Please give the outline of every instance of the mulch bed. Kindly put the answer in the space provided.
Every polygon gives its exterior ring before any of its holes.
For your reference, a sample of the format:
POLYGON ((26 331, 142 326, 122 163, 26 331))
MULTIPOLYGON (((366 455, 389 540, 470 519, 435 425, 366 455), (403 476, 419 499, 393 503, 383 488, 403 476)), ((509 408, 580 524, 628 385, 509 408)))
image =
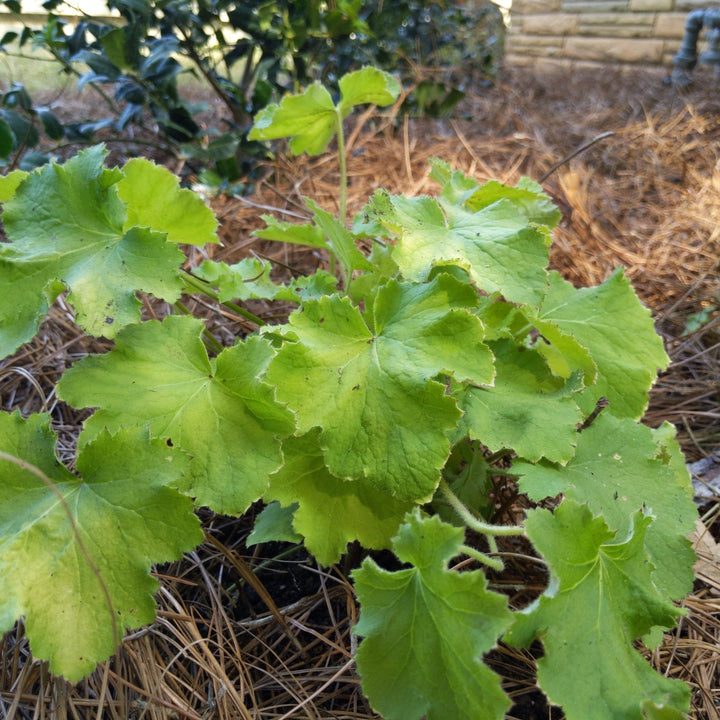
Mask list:
MULTIPOLYGON (((453 120, 402 119, 392 110, 360 119, 349 134, 350 212, 359 210, 377 187, 412 195, 437 191, 428 174, 428 158, 439 157, 480 181, 493 178, 512 183, 523 174, 540 180, 562 210, 550 263, 577 286, 600 283, 617 265, 624 265, 638 293, 653 312, 673 363, 654 387, 646 420, 652 426, 672 421, 689 461, 705 458, 720 446, 720 313, 714 309, 720 293, 720 104, 716 89, 699 74, 697 84, 682 93, 663 83, 665 72, 647 70, 626 72, 610 68, 539 74, 526 69, 505 70, 495 85, 465 100, 453 120), (685 333, 689 316, 709 308, 709 321, 698 331, 685 333), (558 166, 579 148, 600 137, 592 146, 558 166)), ((8 717, 187 718, 258 719, 305 718, 373 718, 353 670, 351 628, 358 614, 347 566, 321 570, 299 548, 271 544, 248 550, 243 543, 253 523, 251 514, 244 518, 204 517, 208 541, 181 562, 159 569, 158 621, 125 641, 121 652, 75 688, 48 677, 42 665, 31 662, 20 626, 0 643, 0 697, 8 717)), ((261 242, 251 237, 262 212, 277 212, 285 221, 304 216, 302 196, 310 196, 328 210, 337 210, 337 163, 333 153, 317 158, 279 156, 250 198, 222 197, 211 200, 221 222, 222 247, 189 251, 190 265, 207 256, 234 262, 254 253, 297 271, 311 270, 323 261, 313 251, 261 242)), ((701 508, 709 533, 700 549, 708 561, 692 595, 683 601, 688 613, 649 658, 657 669, 692 685, 694 718, 720 718, 720 554, 714 544, 717 504, 713 499, 701 508)), ((66 308, 59 304, 35 341, 0 366, 0 407, 28 412, 51 409, 61 438, 61 455, 70 459, 79 416, 52 396, 53 383, 72 361, 107 344, 82 337, 66 308)), ((489 658, 516 702, 509 718, 560 718, 533 686, 534 655, 501 647, 489 658)), ((222 338, 252 331, 242 318, 224 315, 213 328, 222 338)), ((252 310, 267 317, 276 310, 259 305, 252 310)))

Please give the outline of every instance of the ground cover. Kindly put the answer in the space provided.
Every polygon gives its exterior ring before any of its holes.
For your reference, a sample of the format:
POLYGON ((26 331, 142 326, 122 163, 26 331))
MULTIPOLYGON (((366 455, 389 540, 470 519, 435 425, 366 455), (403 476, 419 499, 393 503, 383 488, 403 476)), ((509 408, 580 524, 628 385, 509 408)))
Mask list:
MULTIPOLYGON (((349 137, 350 212, 358 209, 376 186, 413 196, 436 189, 427 175, 429 157, 439 157, 481 181, 491 178, 512 182, 523 174, 539 180, 572 151, 602 134, 614 132, 551 173, 543 183, 564 211, 551 263, 578 286, 601 282, 617 264, 625 265, 641 297, 652 308, 674 364, 656 386, 647 420, 653 426, 667 419, 677 425, 684 450, 691 461, 706 457, 718 446, 717 315, 709 312, 707 325, 685 336, 689 316, 704 308, 710 311, 718 293, 716 228, 720 209, 720 106, 702 84, 684 96, 662 84, 662 73, 623 74, 593 71, 548 75, 517 70, 505 73, 494 88, 477 93, 460 111, 466 116, 444 122, 404 120, 391 111, 358 124, 349 137)), ((206 516, 207 543, 181 563, 157 570, 163 579, 158 622, 127 640, 121 653, 75 689, 48 679, 41 666, 29 664, 20 630, 3 642, 1 690, 5 708, 29 717, 36 713, 92 717, 125 717, 372 718, 353 673, 351 630, 358 608, 344 567, 322 572, 290 547, 265 545, 248 551, 243 544, 252 522, 206 516)), ((331 158, 279 157, 252 198, 216 198, 211 201, 222 222, 223 248, 213 248, 212 258, 235 262, 249 255, 272 258, 277 266, 302 271, 316 267, 320 259, 310 250, 288 249, 251 238, 261 212, 277 211, 284 220, 305 212, 299 197, 309 196, 335 212, 336 162, 331 158)), ((61 305, 38 338, 0 368, 1 409, 51 410, 59 422, 65 453, 71 454, 78 417, 49 394, 63 368, 86 352, 96 351, 74 326, 61 305)), ((651 657, 659 670, 692 684, 695 717, 717 717, 718 581, 709 568, 686 603, 690 613, 651 657)), ((533 686, 533 656, 503 647, 493 654, 493 667, 507 677, 506 688, 516 702, 509 718, 553 717, 533 686)), ((252 330, 243 318, 225 315, 212 328, 221 338, 252 330)), ((511 509, 518 495, 512 486, 500 484, 495 491, 499 508, 511 509)), ((711 527, 716 507, 710 502, 703 510, 711 527)), ((528 567, 517 566, 518 577, 527 583, 528 567)), ((252 310, 266 318, 269 309, 258 303, 252 310)), ((115 148, 118 161, 129 148, 115 148)), ((149 316, 163 308, 147 305, 149 316)))

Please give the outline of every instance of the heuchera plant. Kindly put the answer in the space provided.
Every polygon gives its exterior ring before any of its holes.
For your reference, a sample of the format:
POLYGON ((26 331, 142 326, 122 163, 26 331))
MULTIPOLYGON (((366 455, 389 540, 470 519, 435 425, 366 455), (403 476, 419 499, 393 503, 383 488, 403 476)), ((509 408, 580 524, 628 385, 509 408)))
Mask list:
POLYGON ((352 574, 361 608, 357 666, 371 706, 389 720, 502 718, 511 703, 483 656, 500 641, 525 647, 539 638, 538 685, 570 720, 679 719, 689 708, 689 688, 652 670, 633 644, 643 638, 649 645, 683 613, 675 604, 691 588, 693 553, 687 538, 696 517, 687 474, 671 425, 653 430, 640 424, 657 371, 669 362, 649 315, 620 269, 597 287, 577 289, 547 268, 551 231, 560 215, 538 185, 524 178, 513 188, 494 181, 482 185, 438 160, 431 165, 439 196, 407 198, 378 190, 349 228, 345 220, 346 177, 342 120, 359 104, 389 105, 400 91, 393 78, 371 67, 342 77, 338 102, 319 83, 264 110, 256 119, 251 139, 289 138, 292 152, 320 153, 337 137, 341 166, 340 219, 307 200, 312 222, 295 226, 269 218, 259 237, 309 245, 327 252, 331 269, 281 285, 271 280, 269 263, 250 258, 233 265, 207 261, 187 272, 179 245, 217 242, 214 216, 166 170, 140 158, 107 170, 102 146, 30 173, 15 172, 0 180, 7 243, 0 245, 0 356, 6 357, 34 336, 49 307, 62 292, 85 332, 115 340, 113 350, 78 361, 58 382, 57 396, 75 408, 96 408, 82 429, 74 472, 58 463, 49 415, 0 414, 0 579, 0 630, 7 631, 22 615, 34 655, 48 661, 52 671, 76 682, 116 650, 121 631, 153 621, 151 563, 174 559, 203 540, 193 506, 239 515, 260 498, 267 504, 249 541, 298 538, 323 566, 337 562, 353 540, 370 549, 391 549, 404 566, 390 572, 368 557, 352 574), (178 304, 182 293, 201 293, 255 320, 259 331, 222 348, 200 319, 180 313, 141 323, 139 292, 178 304), (547 588, 529 607, 515 608, 488 584, 486 570, 500 576, 513 537, 547 568, 547 588), (530 508, 517 526, 492 523, 491 477, 514 477, 530 508), (254 297, 297 304, 285 323, 268 327, 239 304, 254 297))

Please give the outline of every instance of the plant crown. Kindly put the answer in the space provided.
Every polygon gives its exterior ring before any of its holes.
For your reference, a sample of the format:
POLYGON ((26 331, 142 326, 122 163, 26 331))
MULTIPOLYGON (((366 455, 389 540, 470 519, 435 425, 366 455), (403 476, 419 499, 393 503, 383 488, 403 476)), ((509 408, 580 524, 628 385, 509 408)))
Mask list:
MULTIPOLYGON (((689 688, 652 670, 634 646, 639 638, 651 643, 683 613, 674 603, 691 588, 693 553, 688 539, 695 517, 687 473, 671 425, 652 430, 640 423, 656 373, 669 362, 649 314, 620 269, 597 287, 577 289, 547 268, 551 231, 560 215, 538 185, 525 178, 512 187, 493 181, 481 185, 437 159, 430 172, 441 188, 437 197, 406 198, 378 190, 349 227, 345 224, 345 166, 338 219, 308 199, 311 222, 295 226, 270 218, 257 236, 308 245, 328 253, 334 268, 284 284, 273 281, 270 263, 250 258, 233 265, 208 260, 186 272, 181 244, 217 243, 213 213, 166 170, 140 158, 108 170, 103 147, 92 147, 66 162, 0 178, 7 243, 0 245, 0 356, 8 357, 36 334, 50 306, 63 293, 83 331, 115 341, 110 351, 82 359, 64 373, 55 392, 74 408, 95 408, 80 434, 74 471, 58 463, 50 415, 0 414, 0 578, 0 632, 23 616, 33 653, 57 673, 77 682, 116 649, 121 631, 153 620, 151 564, 176 558, 203 540, 192 506, 238 515, 261 498, 267 503, 248 542, 300 539, 321 565, 332 565, 354 540, 367 549, 391 549, 404 567, 389 572, 369 557, 352 573, 361 607, 357 664, 369 703, 388 720, 502 718, 510 704, 499 677, 482 659, 500 640, 524 648, 539 637, 545 650, 537 665, 539 686, 570 720, 680 718, 689 709, 689 688), (257 322, 258 331, 224 348, 180 302, 183 293, 200 293, 257 322), (506 553, 531 553, 547 568, 547 589, 528 607, 511 608, 494 579, 502 576, 506 553), (516 478, 529 508, 516 524, 494 524, 493 477, 516 478), (281 324, 267 326, 240 304, 253 297, 296 304, 281 324), (178 309, 162 320, 141 320, 140 292, 160 298, 178 309), (461 571, 452 565, 459 556, 471 557, 475 567, 461 571)), ((291 151, 321 153, 335 136, 342 151, 344 118, 359 104, 389 105, 400 92, 396 81, 378 69, 366 68, 342 77, 338 102, 318 83, 259 113, 251 135, 258 140, 289 137, 291 151)))

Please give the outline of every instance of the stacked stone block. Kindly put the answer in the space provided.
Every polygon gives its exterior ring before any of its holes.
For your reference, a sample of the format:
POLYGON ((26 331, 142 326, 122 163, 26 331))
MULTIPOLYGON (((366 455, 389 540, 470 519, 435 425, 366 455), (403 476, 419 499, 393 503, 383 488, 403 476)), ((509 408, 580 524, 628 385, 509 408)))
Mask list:
POLYGON ((673 57, 680 46, 688 13, 694 9, 720 6, 719 0, 513 0, 510 25, 506 45, 506 59, 511 64, 536 64, 543 60, 671 66, 673 57))

